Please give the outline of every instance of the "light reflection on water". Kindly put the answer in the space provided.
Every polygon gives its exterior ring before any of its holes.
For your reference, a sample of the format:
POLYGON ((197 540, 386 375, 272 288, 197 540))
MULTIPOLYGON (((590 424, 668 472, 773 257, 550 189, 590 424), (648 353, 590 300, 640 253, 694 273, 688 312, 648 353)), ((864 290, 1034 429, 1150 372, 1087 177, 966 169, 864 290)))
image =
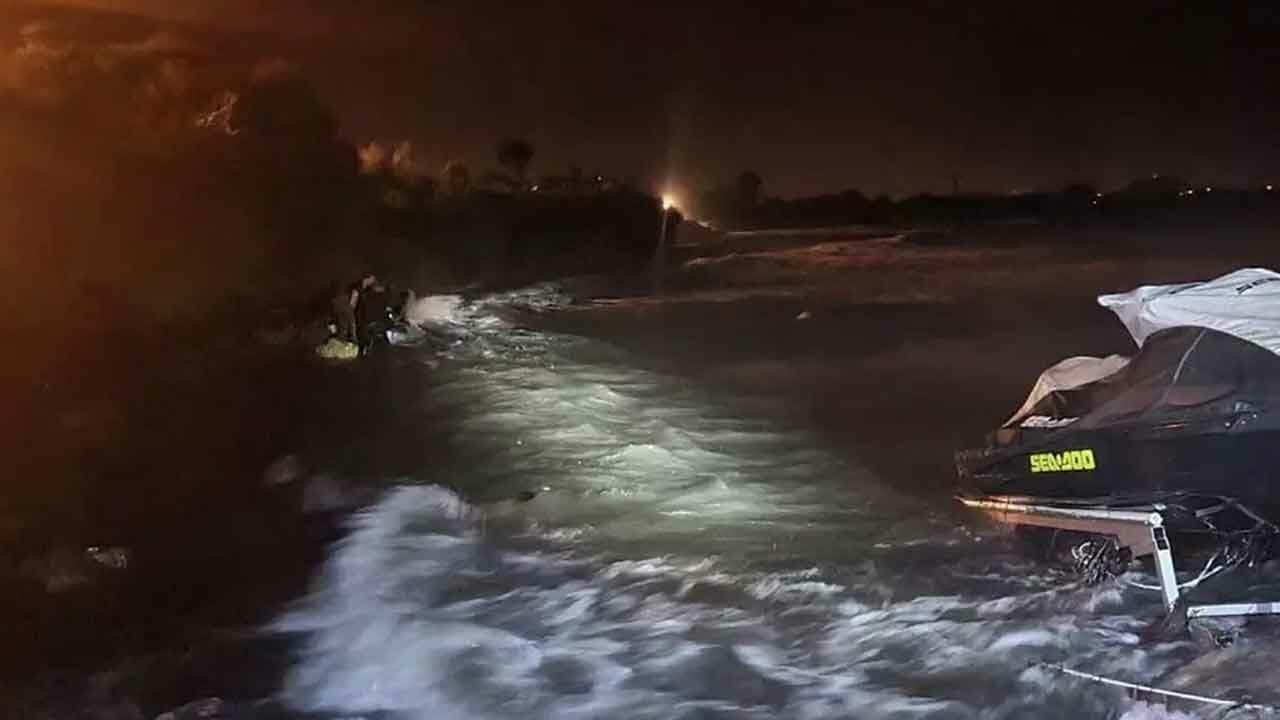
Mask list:
POLYGON ((1146 596, 1110 585, 1084 589, 947 520, 918 501, 898 496, 868 472, 826 451, 806 432, 747 415, 675 378, 627 367, 626 357, 599 343, 518 328, 498 317, 508 305, 555 307, 555 293, 537 290, 448 309, 465 338, 437 372, 429 401, 453 409, 449 455, 352 517, 350 535, 334 547, 313 593, 275 623, 298 638, 299 654, 283 696, 300 711, 399 718, 1103 717, 1147 712, 1117 694, 1028 669, 1036 661, 1068 662, 1098 672, 1148 678, 1169 672, 1195 654, 1189 643, 1143 643, 1139 637, 1159 609, 1146 596), (522 490, 539 493, 529 502, 513 500, 522 490))

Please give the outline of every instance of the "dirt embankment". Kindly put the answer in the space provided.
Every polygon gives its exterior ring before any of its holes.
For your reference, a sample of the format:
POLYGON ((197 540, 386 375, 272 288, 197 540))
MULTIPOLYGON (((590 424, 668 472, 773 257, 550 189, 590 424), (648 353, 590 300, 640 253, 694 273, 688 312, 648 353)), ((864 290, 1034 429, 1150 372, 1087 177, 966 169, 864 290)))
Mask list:
POLYGON ((161 333, 145 331, 23 339, 2 363, 7 399, 0 411, 0 449, 8 463, 0 499, 0 617, 0 716, 76 718, 91 710, 113 718, 153 717, 162 711, 205 696, 230 692, 260 698, 271 691, 280 668, 272 664, 279 652, 246 632, 300 591, 334 528, 325 518, 300 514, 296 488, 264 485, 262 471, 292 444, 291 428, 309 418, 325 424, 323 378, 299 351, 257 343, 251 328, 205 327, 161 333))

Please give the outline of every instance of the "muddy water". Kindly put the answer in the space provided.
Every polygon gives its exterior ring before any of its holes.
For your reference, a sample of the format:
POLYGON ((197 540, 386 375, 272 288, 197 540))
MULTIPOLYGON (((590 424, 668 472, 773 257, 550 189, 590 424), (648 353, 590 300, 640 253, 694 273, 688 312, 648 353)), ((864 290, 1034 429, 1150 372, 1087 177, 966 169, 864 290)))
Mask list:
POLYGON ((1275 646, 1264 634, 1210 655, 1189 639, 1151 640, 1144 634, 1161 612, 1152 594, 1117 583, 1089 588, 1019 552, 1003 535, 956 512, 947 490, 946 458, 953 444, 995 422, 1073 331, 1097 351, 1111 351, 1119 339, 1086 314, 1064 313, 1028 336, 973 333, 999 306, 740 295, 572 306, 551 287, 445 306, 440 316, 455 338, 447 348, 398 349, 383 388, 369 396, 404 419, 317 461, 330 476, 373 474, 380 490, 348 519, 348 535, 333 546, 312 590, 269 628, 290 635, 297 651, 281 697, 294 710, 336 718, 998 718, 1162 717, 1206 709, 1186 704, 1167 709, 1036 667, 1041 661, 1217 695, 1249 688, 1260 700, 1271 682, 1248 668, 1275 646))

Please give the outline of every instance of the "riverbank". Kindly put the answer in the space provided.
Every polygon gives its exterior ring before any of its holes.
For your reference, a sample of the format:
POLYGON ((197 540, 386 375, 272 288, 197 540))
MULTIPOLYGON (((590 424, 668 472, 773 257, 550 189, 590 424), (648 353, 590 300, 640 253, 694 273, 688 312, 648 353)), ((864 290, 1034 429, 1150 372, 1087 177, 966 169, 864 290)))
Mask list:
MULTIPOLYGON (((326 545, 342 536, 342 514, 361 499, 347 496, 362 474, 406 476, 432 463, 436 451, 429 441, 406 445, 401 438, 422 431, 415 418, 397 416, 395 395, 424 382, 423 367, 395 368, 402 355, 385 352, 352 364, 326 364, 313 354, 328 302, 308 303, 298 287, 270 288, 237 306, 162 323, 149 314, 108 308, 42 327, 32 316, 4 329, 5 346, 13 349, 0 367, 0 388, 9 400, 0 407, 0 452, 9 459, 9 479, 0 495, 0 616, 6 618, 0 637, 0 716, 75 718, 86 708, 132 720, 130 706, 146 717, 209 695, 252 705, 272 696, 285 661, 275 643, 256 632, 284 603, 301 595, 326 545)), ((400 287, 449 287, 452 276, 434 267, 430 257, 406 258, 381 274, 400 287)), ((538 268, 526 268, 469 290, 478 293, 539 277, 538 268)))
POLYGON ((299 425, 331 425, 325 379, 332 369, 316 366, 305 348, 262 343, 247 322, 244 327, 222 326, 33 339, 27 335, 6 364, 6 386, 15 389, 4 409, 4 454, 9 460, 2 510, 0 580, 4 587, 0 641, 0 714, 15 717, 80 717, 88 709, 127 719, 132 705, 146 718, 209 694, 242 699, 269 697, 280 661, 253 631, 277 606, 302 591, 324 545, 338 535, 332 516, 302 513, 301 488, 264 482, 264 472, 291 446, 299 425))

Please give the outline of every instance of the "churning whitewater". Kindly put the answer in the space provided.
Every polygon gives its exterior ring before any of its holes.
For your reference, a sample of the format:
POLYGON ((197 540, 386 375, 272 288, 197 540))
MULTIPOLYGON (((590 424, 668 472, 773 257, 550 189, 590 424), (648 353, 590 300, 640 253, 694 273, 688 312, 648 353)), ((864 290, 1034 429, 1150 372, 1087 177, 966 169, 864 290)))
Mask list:
POLYGON ((537 330, 537 316, 565 302, 553 289, 541 288, 472 302, 433 297, 420 309, 450 346, 395 350, 422 356, 421 372, 432 374, 426 394, 402 401, 440 410, 451 426, 422 429, 447 438, 447 452, 412 477, 388 478, 377 500, 350 516, 348 536, 334 546, 311 591, 272 625, 298 643, 282 696, 291 709, 334 718, 843 718, 1166 717, 1166 710, 1035 667, 1036 662, 1063 662, 1097 673, 1138 678, 1170 678, 1193 688, 1247 666, 1247 655, 1228 655, 1211 667, 1197 667, 1195 644, 1140 639, 1161 610, 1147 593, 1113 583, 1090 588, 1012 551, 999 537, 965 529, 942 496, 934 504, 901 495, 798 424, 761 408, 761 392, 737 398, 702 390, 681 379, 630 365, 624 353, 601 342, 537 330))

